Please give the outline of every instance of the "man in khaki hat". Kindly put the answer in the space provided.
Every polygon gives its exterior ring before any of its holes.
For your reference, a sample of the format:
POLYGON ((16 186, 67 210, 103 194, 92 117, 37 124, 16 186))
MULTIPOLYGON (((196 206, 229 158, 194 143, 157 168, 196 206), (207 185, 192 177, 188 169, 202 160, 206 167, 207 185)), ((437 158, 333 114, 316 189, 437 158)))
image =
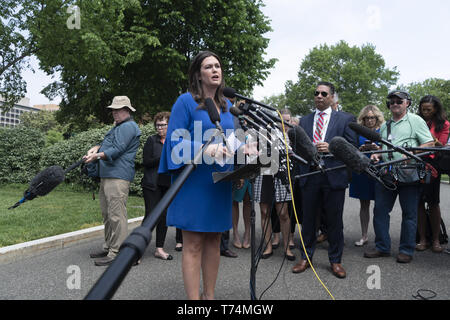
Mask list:
POLYGON ((104 232, 105 241, 101 250, 90 254, 90 258, 96 258, 95 265, 100 266, 105 266, 110 264, 116 256, 122 243, 128 235, 127 216, 126 204, 128 196, 130 184, 134 179, 135 171, 134 163, 139 144, 139 140, 141 133, 137 125, 131 116, 131 112, 137 111, 131 105, 130 99, 125 96, 115 96, 111 105, 106 108, 111 108, 115 125, 105 136, 103 142, 99 145, 92 147, 83 158, 90 165, 89 172, 96 172, 96 176, 100 178, 99 200, 105 227, 104 232))

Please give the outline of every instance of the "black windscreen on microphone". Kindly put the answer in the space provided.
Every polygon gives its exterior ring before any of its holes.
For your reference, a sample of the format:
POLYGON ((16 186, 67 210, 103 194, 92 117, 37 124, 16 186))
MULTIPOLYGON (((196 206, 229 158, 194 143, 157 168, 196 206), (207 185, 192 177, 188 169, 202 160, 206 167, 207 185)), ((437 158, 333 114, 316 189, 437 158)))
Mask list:
POLYGON ((225 87, 223 90, 223 95, 228 98, 235 98, 236 92, 236 90, 232 88, 228 87, 225 87))
POLYGON ((218 112, 217 111, 216 106, 212 99, 211 98, 207 98, 206 97, 205 102, 206 109, 210 118, 211 122, 215 124, 216 122, 220 123, 220 117, 218 112))
POLYGON ((318 158, 318 153, 317 149, 313 144, 308 136, 304 130, 304 129, 297 125, 295 128, 289 129, 287 133, 293 149, 294 153, 299 155, 305 159, 309 161, 313 161, 318 158))
POLYGON ((336 136, 330 141, 329 146, 329 151, 339 160, 340 160, 354 172, 361 173, 366 171, 370 164, 370 159, 360 152, 357 148, 342 137, 336 136))
POLYGON ((27 200, 31 200, 37 196, 43 196, 47 194, 51 191, 65 179, 65 173, 64 169, 59 166, 52 166, 47 168, 35 176, 30 183, 29 188, 25 191, 24 196, 27 200))
POLYGON ((352 122, 347 125, 353 130, 353 131, 371 141, 375 141, 377 142, 382 140, 381 135, 377 132, 366 127, 358 124, 354 122, 352 122))

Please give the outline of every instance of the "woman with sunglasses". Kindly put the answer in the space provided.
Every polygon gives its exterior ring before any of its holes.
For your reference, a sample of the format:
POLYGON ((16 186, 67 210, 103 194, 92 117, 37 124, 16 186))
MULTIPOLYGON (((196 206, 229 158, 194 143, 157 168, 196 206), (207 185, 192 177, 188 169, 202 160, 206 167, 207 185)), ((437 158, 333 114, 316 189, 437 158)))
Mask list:
MULTIPOLYGON (((419 242, 416 246, 416 251, 424 251, 431 245, 431 250, 436 253, 441 253, 443 249, 439 241, 439 237, 441 218, 441 213, 439 203, 440 185, 441 175, 438 171, 438 177, 432 180, 430 184, 425 184, 419 204, 418 213, 418 226, 419 242), (427 240, 426 234, 427 218, 425 211, 425 202, 428 203, 430 213, 429 218, 429 222, 431 230, 431 244, 427 240)), ((437 97, 431 95, 427 95, 420 100, 418 114, 426 121, 434 140, 435 146, 440 147, 445 145, 449 137, 449 130, 450 124, 446 119, 446 115, 441 102, 437 97)), ((436 169, 440 169, 435 163, 435 154, 425 160, 431 163, 436 169)))
MULTIPOLYGON (((355 242, 355 246, 363 246, 368 243, 368 229, 370 218, 370 201, 375 199, 375 181, 362 172, 362 174, 352 173, 352 179, 349 190, 349 196, 360 200, 360 219, 362 235, 361 239, 355 242)), ((373 105, 368 105, 361 110, 357 119, 358 124, 379 132, 381 126, 384 121, 384 117, 379 108, 373 105)), ((359 150, 363 152, 368 151, 378 150, 379 146, 362 136, 358 137, 359 150)))

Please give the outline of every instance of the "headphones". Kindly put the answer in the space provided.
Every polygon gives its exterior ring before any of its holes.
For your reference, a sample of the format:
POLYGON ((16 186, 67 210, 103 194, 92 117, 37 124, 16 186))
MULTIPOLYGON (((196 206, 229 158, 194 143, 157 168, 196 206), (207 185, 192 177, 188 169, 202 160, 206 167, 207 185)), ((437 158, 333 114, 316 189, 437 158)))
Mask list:
POLYGON ((408 102, 408 103, 407 107, 411 106, 412 100, 410 96, 407 92, 403 91, 400 91, 396 90, 389 93, 387 97, 388 97, 387 102, 386 100, 386 105, 389 110, 390 108, 390 104, 389 97, 392 96, 398 96, 398 97, 402 99, 406 99, 408 102), (403 97, 399 97, 398 95, 402 96, 403 97))

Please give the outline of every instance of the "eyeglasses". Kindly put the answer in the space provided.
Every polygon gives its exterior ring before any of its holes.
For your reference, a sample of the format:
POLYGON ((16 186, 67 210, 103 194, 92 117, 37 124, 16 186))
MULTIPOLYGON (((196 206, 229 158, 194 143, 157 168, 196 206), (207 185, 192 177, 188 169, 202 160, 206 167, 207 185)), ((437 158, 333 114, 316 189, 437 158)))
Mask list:
POLYGON ((378 118, 374 116, 367 116, 362 119, 367 120, 375 120, 378 118))
POLYGON ((393 104, 401 105, 403 102, 403 100, 390 100, 389 103, 389 105, 395 105, 393 104))
POLYGON ((155 127, 158 128, 163 128, 167 126, 167 124, 156 124, 155 127))
POLYGON ((321 91, 319 92, 320 91, 315 91, 314 96, 318 96, 319 94, 323 96, 321 97, 326 97, 328 96, 328 92, 321 91))

